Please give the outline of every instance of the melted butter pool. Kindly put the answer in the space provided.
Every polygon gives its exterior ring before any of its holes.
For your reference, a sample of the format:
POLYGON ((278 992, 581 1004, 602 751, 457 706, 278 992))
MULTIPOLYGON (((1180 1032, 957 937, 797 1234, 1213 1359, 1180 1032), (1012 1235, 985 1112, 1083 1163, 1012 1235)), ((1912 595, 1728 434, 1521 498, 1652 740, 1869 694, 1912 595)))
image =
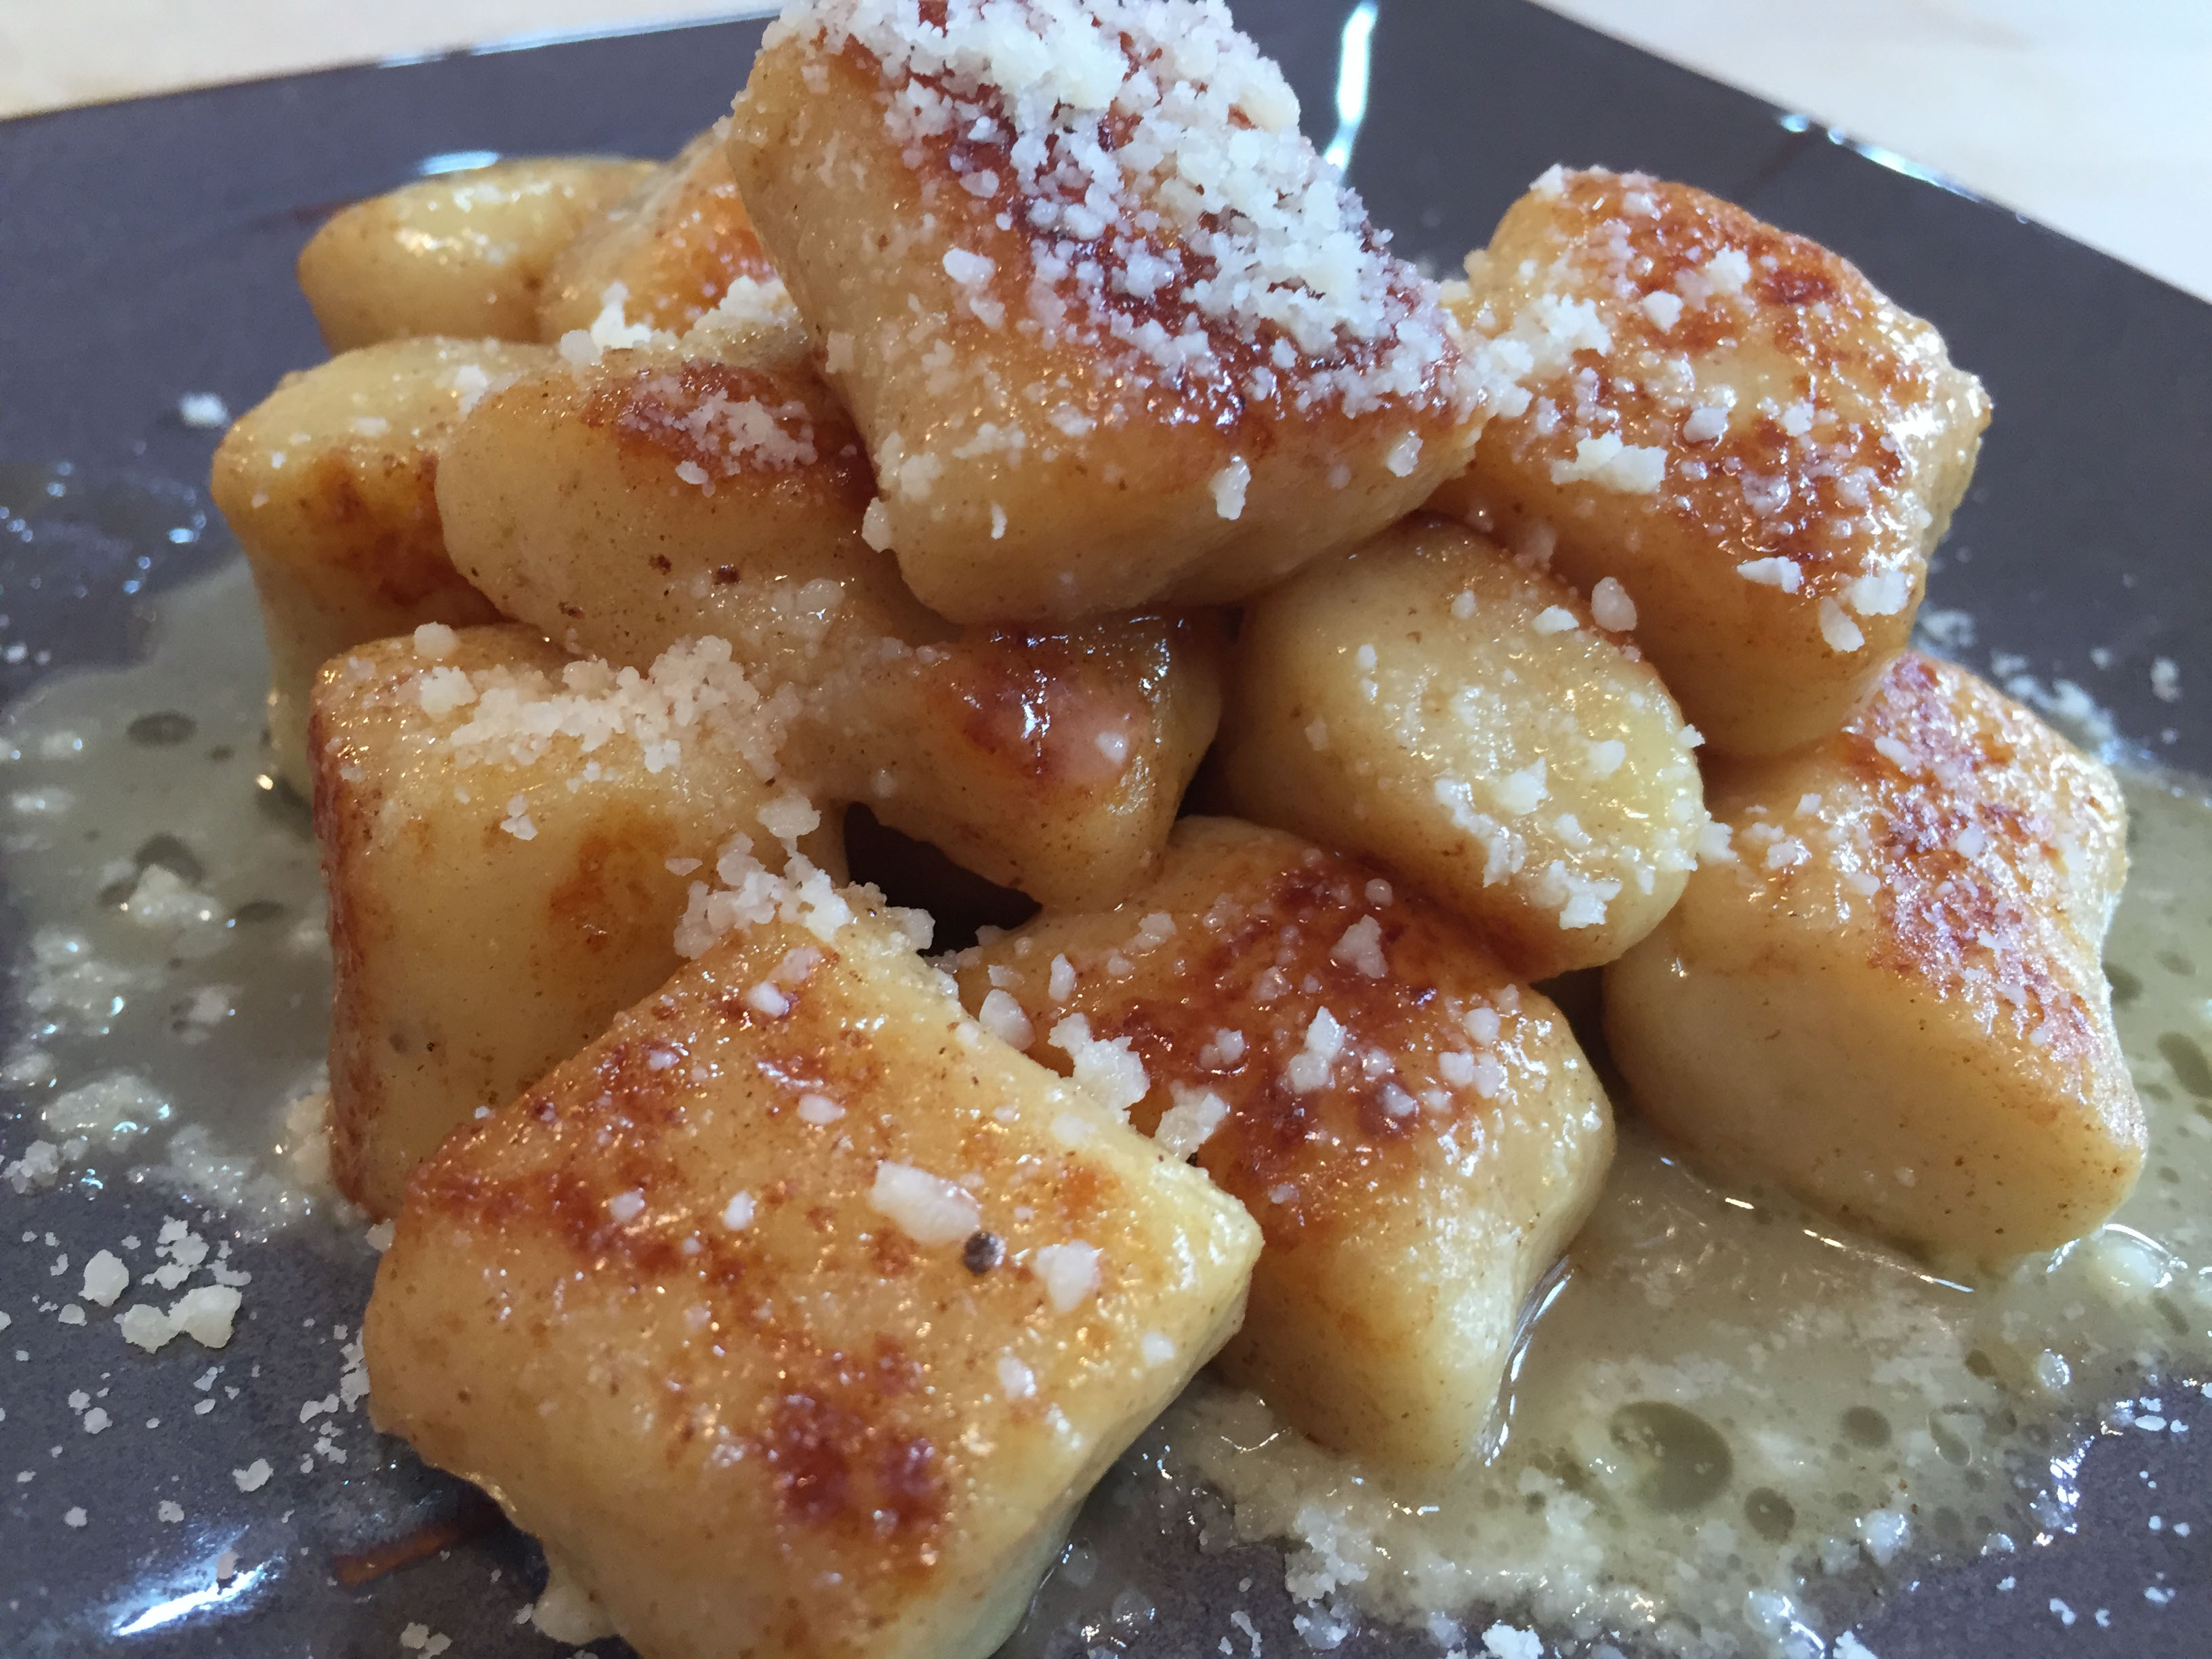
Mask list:
POLYGON ((1994 1277, 1946 1271, 1858 1239, 1785 1200, 1710 1187, 1629 1120, 1606 1192, 1520 1353, 1496 1457, 1431 1486, 1393 1486, 1285 1431, 1257 1399, 1202 1382, 1174 1407, 1151 1449, 1166 1474, 1225 1497, 1239 1536, 1291 1540, 1290 1589, 1336 1624, 1349 1604, 1399 1620, 1503 1607, 1564 1638, 1621 1638, 1680 1655, 1814 1652, 1879 1589, 1939 1559, 2015 1548, 2070 1524, 2083 1426, 2100 1417, 2160 1433, 2156 1389, 2204 1373, 2212 1349, 2212 1080, 2203 1051, 2212 1031, 2212 811, 2191 792, 2139 775, 2128 779, 2133 870, 2107 949, 2120 1031, 2150 1122, 2150 1152, 2136 1192, 2099 1233, 1994 1277))
POLYGON ((264 664, 251 584, 240 560, 164 598, 146 661, 56 678, 12 708, 0 731, 0 869, 22 923, 25 944, 15 986, 21 1015, 0 1079, 24 1106, 28 1133, 55 1151, 64 1179, 156 1183, 224 1206, 251 1233, 343 1207, 321 1180, 320 1138, 312 1109, 327 1042, 330 970, 317 853, 305 807, 273 785, 261 747, 264 664))
MULTIPOLYGON (((1326 1648, 1362 1615, 1421 1623, 1501 1608, 1581 1649, 1607 1640, 1685 1655, 1814 1652, 1879 1590, 1938 1559, 2017 1547, 2070 1522, 2083 1426, 2100 1419, 2161 1432, 2149 1399, 2212 1364, 2212 811, 2194 792, 2131 777, 2133 871, 2107 951, 2120 1028, 2151 1122, 2151 1153, 2135 1196, 2100 1234, 1995 1279, 1954 1274, 1868 1244, 1770 1196, 1711 1188, 1628 1121, 1606 1194, 1520 1351, 1496 1456, 1431 1487, 1395 1487, 1287 1432, 1257 1400, 1201 1380, 1124 1461, 1009 1653, 1044 1656, 1142 1644, 1152 1604, 1132 1581, 1151 1523, 1126 1494, 1194 1521, 1208 1547, 1280 1538, 1307 1641, 1326 1648)), ((263 665, 249 583, 236 561, 165 599, 146 661, 58 678, 12 708, 0 737, 0 863, 24 924, 18 995, 26 1010, 2 1079, 19 1110, 6 1158, 35 1136, 58 1150, 64 1182, 155 1182, 226 1205, 251 1230, 336 1212, 297 1103, 311 1097, 326 1036, 329 968, 314 848, 303 810, 267 784, 259 748, 263 665)))

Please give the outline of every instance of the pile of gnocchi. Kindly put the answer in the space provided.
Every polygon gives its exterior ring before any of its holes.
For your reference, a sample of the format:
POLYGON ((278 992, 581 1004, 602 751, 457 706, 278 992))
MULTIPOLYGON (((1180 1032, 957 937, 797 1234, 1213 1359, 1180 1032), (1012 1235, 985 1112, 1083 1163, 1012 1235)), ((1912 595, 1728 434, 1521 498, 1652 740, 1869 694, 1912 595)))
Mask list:
POLYGON ((270 646, 275 764, 314 804, 337 963, 330 1104, 337 1179, 394 1233, 364 1326, 377 1422, 488 1491, 547 1548, 570 1612, 662 1655, 985 1656, 1013 1626, 1088 1487, 1201 1366, 1214 1364, 1314 1440, 1414 1480, 1477 1455, 1524 1306, 1595 1203, 1614 1142, 1609 1087, 1717 1178, 1763 1184, 1918 1252, 1998 1260, 2082 1234, 2126 1195, 2144 1152, 2100 963, 2124 868, 2124 812, 2112 775, 1967 672, 1907 647, 1930 551, 1966 489, 1990 405, 1976 380, 1842 258, 1692 188, 1628 173, 1548 171, 1442 286, 1402 262, 1303 137, 1290 88, 1212 0, 790 0, 728 117, 666 164, 563 156, 431 178, 341 212, 307 246, 299 274, 334 356, 286 380, 224 439, 214 492, 252 562, 270 646), (1602 1073, 1551 994, 1601 1008, 1602 1073))

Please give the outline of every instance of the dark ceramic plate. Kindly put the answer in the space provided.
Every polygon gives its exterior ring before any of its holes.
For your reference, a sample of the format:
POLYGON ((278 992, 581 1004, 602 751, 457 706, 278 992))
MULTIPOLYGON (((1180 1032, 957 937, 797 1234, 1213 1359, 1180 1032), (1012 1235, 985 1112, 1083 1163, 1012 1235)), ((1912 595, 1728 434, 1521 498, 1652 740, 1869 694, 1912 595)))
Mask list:
MULTIPOLYGON (((2155 759, 2212 774, 2212 726, 2152 695, 2150 663, 2172 658, 2187 685, 2212 667, 2202 632, 2212 620, 2212 307, 1882 156, 1514 0, 1387 0, 1349 24, 1341 0, 1248 0, 1243 21, 1285 64, 1319 143, 1346 137, 1362 102, 1340 72, 1342 44, 1373 30, 1352 175, 1402 251, 1448 271, 1531 178, 1555 160, 1640 167, 1704 185, 1845 252, 1905 307, 1933 319, 1992 389, 2000 414, 1932 583, 1931 605, 1970 611, 1979 624, 1970 660, 2081 684, 2155 759)), ((754 21, 307 76, 0 125, 0 422, 1 612, 0 685, 10 699, 64 666, 127 660, 143 636, 145 599, 223 556, 219 526, 196 542, 167 533, 193 524, 214 436, 178 419, 179 394, 213 390, 238 410, 321 351, 290 271, 299 246, 327 211, 464 153, 600 149, 665 155, 728 106, 759 39, 754 21)), ((512 1618, 541 1572, 533 1549, 402 1451, 239 1494, 228 1472, 261 1445, 293 1444, 299 1403, 331 1386, 331 1349, 300 1341, 301 1327, 354 1323, 368 1285, 366 1252, 242 1243, 255 1315, 222 1358, 252 1380, 216 1432, 86 1436, 65 1396, 86 1382, 85 1333, 58 1329, 49 1232, 82 1255, 166 1213, 158 1194, 79 1179, 24 1197, 0 1187, 0 1654, 403 1656, 404 1627, 419 1620, 467 1656, 553 1651, 512 1618), (357 1585, 356 1553, 421 1524, 443 1528, 452 1547, 357 1585), (154 1524, 155 1490, 193 1493, 190 1526, 154 1524), (210 1564, 234 1547, 240 1571, 216 1592, 210 1564), (85 1527, 62 1524, 64 1502, 89 1510, 85 1527)), ((2081 1470, 2080 1525, 2009 1557, 1931 1573, 1856 1621, 1881 1659, 1965 1654, 2191 1656, 2212 1653, 2212 1411, 2193 1437, 2094 1440, 2081 1470), (2141 1594, 2159 1576, 2180 1593, 2161 1609, 2141 1594), (2191 1536, 2147 1526, 2200 1512, 2191 1536)), ((1182 1531, 1141 1546, 1158 1617, 1134 1634, 1099 1621, 1073 1649, 1212 1655, 1229 1607, 1249 1608, 1267 1654, 1300 1653, 1276 1555, 1254 1547, 1204 1558, 1182 1531)), ((154 1359, 115 1345, 95 1364, 121 1422, 184 1395, 207 1357, 181 1341, 154 1359)), ((1372 1630, 1352 1637, 1345 1654, 1432 1655, 1428 1637, 1372 1630)), ((23 945, 18 897, 0 922, 11 960, 23 945)), ((9 1158, 31 1137, 20 1122, 0 1133, 9 1158)))

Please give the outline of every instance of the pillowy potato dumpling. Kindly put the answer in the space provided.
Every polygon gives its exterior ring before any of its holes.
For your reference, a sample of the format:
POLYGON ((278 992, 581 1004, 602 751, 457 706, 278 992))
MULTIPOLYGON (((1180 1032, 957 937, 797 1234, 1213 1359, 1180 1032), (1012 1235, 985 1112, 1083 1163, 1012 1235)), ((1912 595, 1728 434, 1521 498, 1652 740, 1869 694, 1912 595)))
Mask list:
POLYGON ((651 162, 617 158, 548 156, 522 159, 427 178, 344 209, 317 231, 300 256, 297 276, 329 349, 335 354, 392 338, 439 335, 464 338, 538 339, 541 295, 557 256, 600 210, 622 198, 653 171, 651 162))
POLYGON ((863 800, 887 823, 934 844, 974 872, 1051 903, 1111 903, 1152 866, 1218 720, 1219 642, 1212 623, 1167 613, 1117 617, 1052 631, 956 630, 913 599, 890 556, 867 545, 860 526, 871 486, 857 434, 802 356, 717 348, 696 333, 679 350, 611 351, 524 380, 484 400, 457 437, 437 486, 447 544, 458 565, 509 615, 534 623, 573 650, 641 667, 681 638, 722 637, 763 691, 789 697, 794 712, 785 760, 823 803, 863 800))
POLYGON ((333 1172, 346 1194, 379 1217, 397 1212, 409 1171, 461 1122, 506 1103, 682 965, 678 936, 695 880, 745 835, 771 854, 783 835, 835 869, 840 854, 836 832, 775 776, 776 716, 727 659, 708 648, 684 649, 627 684, 604 664, 572 662, 527 628, 450 629, 434 626, 340 655, 322 675, 313 721, 315 820, 322 848, 334 958, 331 1079, 333 1172))
POLYGON ((433 1462, 485 1486, 646 1659, 985 1659, 1017 1623, 1085 1491, 1238 1325, 1259 1232, 1235 1202, 971 1022, 896 927, 835 893, 731 934, 514 1105, 456 1137, 415 1180, 363 1324, 374 1417, 433 1462))
POLYGON ((790 7, 770 32, 737 108, 729 151, 744 201, 866 443, 879 493, 867 525, 922 602, 956 622, 1059 622, 1148 604, 1237 600, 1401 516, 1464 465, 1480 413, 1475 385, 1432 287, 1388 252, 1359 205, 1297 131, 1297 103, 1278 70, 1211 4, 1115 12, 1117 34, 1077 0, 1027 0, 1018 12, 955 0, 931 23, 883 0, 813 0, 790 7))
POLYGON ((1497 417, 1486 428, 1469 468, 1431 502, 1491 528, 1516 550, 1534 552, 1586 593, 1607 578, 1619 584, 1638 615, 1637 635, 1687 714, 1721 753, 1764 756, 1832 733, 1849 717, 1908 638, 1931 550, 1966 489, 1990 405, 1978 380, 1951 364, 1935 328, 1897 308, 1844 258, 1701 191, 1643 175, 1553 169, 1510 210, 1449 301, 1478 349, 1497 417))
POLYGON ((781 297, 781 288, 739 196, 726 155, 727 117, 690 142, 675 159, 638 181, 631 191, 579 230, 553 261, 538 304, 538 337, 553 343, 574 329, 590 330, 605 316, 608 325, 681 335, 716 308, 751 297, 769 303, 781 297))
POLYGON ((1908 653, 1891 669, 1863 714, 1827 741, 1784 760, 1716 769, 1709 799, 1722 829, 1676 908, 1651 936, 1606 972, 1605 1019, 1612 1052, 1640 1109, 1719 1172, 1779 1185, 1852 1224, 1926 1249, 1990 1260, 2053 1247, 2090 1231, 2128 1194, 2145 1155, 2144 1119, 2114 1029, 2100 951, 2125 872, 2125 808, 2112 773, 1961 668, 1908 653))
POLYGON ((1657 674, 1625 639, 1596 623, 1589 606, 1562 582, 1449 520, 1417 514, 1340 558, 1310 567, 1248 608, 1237 650, 1221 751, 1228 798, 1239 812, 1370 859, 1474 922, 1519 975, 1535 980, 1612 960, 1655 927, 1683 890, 1705 821, 1691 733, 1657 674))
POLYGON ((494 605, 457 574, 447 556, 434 492, 441 456, 457 422, 488 392, 554 360, 550 350, 534 345, 428 337, 396 340, 346 353, 314 368, 288 375, 270 396, 234 423, 214 455, 210 490, 251 564, 270 659, 270 730, 275 771, 303 795, 311 788, 306 744, 309 699, 316 672, 331 656, 359 644, 408 632, 426 621, 460 626, 495 621, 494 605))
POLYGON ((1261 1392, 1302 1433, 1361 1458, 1401 1468, 1449 1468, 1477 1445, 1495 1404, 1523 1304, 1595 1202, 1613 1150, 1607 1100, 1558 1009, 1514 979, 1472 931, 1363 867, 1284 834, 1226 819, 1182 820, 1158 878, 1114 910, 1045 915, 952 958, 963 1000, 985 1026, 1093 1091, 1173 1152, 1195 1161, 1259 1220, 1267 1241, 1254 1277, 1249 1319, 1220 1361, 1227 1376, 1261 1392))

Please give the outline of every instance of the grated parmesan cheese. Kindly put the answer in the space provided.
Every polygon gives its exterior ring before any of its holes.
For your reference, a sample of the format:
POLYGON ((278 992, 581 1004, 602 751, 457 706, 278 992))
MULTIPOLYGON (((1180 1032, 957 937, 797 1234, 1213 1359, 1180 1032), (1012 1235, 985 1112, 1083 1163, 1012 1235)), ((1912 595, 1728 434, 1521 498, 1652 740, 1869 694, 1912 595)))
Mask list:
MULTIPOLYGON (((910 166, 921 166, 930 142, 958 139, 973 159, 962 180, 969 195, 1011 204, 1001 222, 1030 233, 1025 322, 1052 344, 1073 337, 1116 347, 1129 365, 1159 380, 1241 380, 1245 394, 1265 398, 1288 386, 1300 410, 1334 401, 1355 415, 1392 397, 1432 400, 1456 353, 1431 285, 1389 253, 1355 196, 1298 131, 1298 101, 1278 68, 1236 29, 1223 0, 951 0, 926 19, 908 0, 794 0, 769 31, 769 48, 796 40, 828 56, 857 46, 877 62, 887 133, 910 166)), ((954 248, 944 267, 963 293, 977 295, 988 261, 954 248)), ((1443 396, 1462 412, 1473 407, 1474 381, 1446 374, 1443 396)), ((1224 517, 1237 516, 1240 493, 1216 486, 1224 517)))
POLYGON ((967 1239, 981 1228, 981 1208, 975 1198, 957 1184, 909 1165, 886 1160, 878 1163, 867 1203, 916 1243, 925 1245, 949 1244, 967 1239))

